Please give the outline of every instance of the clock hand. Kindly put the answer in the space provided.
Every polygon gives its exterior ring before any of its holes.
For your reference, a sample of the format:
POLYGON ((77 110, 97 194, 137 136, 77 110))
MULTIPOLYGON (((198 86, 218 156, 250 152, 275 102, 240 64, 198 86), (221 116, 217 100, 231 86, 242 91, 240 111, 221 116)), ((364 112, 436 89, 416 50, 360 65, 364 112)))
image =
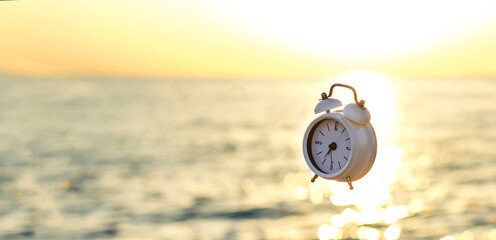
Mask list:
POLYGON ((331 147, 327 153, 326 153, 324 157, 328 157, 326 156, 329 155, 331 152, 332 150, 331 147))
POLYGON ((335 143, 334 142, 330 144, 329 144, 328 148, 329 146, 329 150, 326 154, 325 157, 330 154, 332 150, 335 150, 335 143))
POLYGON ((333 143, 329 144, 329 151, 326 153, 325 158, 328 155, 330 155, 331 164, 330 169, 332 172, 333 168, 332 153, 333 150, 336 150, 337 146, 335 142, 331 142, 333 143))
POLYGON ((332 155, 332 150, 329 151, 331 152, 330 155, 331 163, 330 168, 331 172, 333 170, 333 166, 332 155))

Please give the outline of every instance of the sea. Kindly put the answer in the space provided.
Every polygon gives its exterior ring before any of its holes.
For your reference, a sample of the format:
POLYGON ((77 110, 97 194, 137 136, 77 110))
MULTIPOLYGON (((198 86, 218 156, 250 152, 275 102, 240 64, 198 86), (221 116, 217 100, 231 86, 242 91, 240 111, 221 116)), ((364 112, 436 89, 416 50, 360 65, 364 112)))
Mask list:
MULTIPOLYGON (((466 78, 397 79, 377 74, 357 73, 344 78, 323 80, 303 79, 280 80, 192 79, 104 79, 93 78, 47 79, 0 76, 0 239, 389 239, 496 239, 496 79, 466 78), (306 164, 302 152, 303 135, 309 123, 315 118, 314 109, 320 98, 336 82, 352 85, 370 111, 378 142, 375 164, 365 177, 353 183, 352 191, 346 183, 318 178, 314 184, 310 182, 313 174, 306 164)), ((334 97, 346 104, 353 102, 353 93, 346 88, 336 88, 334 97)))

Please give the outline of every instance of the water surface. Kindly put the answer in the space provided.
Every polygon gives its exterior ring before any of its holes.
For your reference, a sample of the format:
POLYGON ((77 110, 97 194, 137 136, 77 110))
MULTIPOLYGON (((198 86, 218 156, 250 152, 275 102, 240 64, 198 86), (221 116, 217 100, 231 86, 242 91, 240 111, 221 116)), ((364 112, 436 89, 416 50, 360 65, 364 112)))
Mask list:
MULTIPOLYGON (((461 239, 481 239, 496 238, 496 149, 494 145, 496 138, 496 81, 471 79, 419 80, 402 81, 391 79, 373 83, 379 88, 367 88, 372 82, 353 83, 371 111, 379 142, 378 155, 375 165, 366 177, 354 183, 356 189, 351 192, 346 184, 319 179, 313 185, 309 181, 312 176, 303 159, 301 143, 306 126, 314 118, 313 109, 322 91, 327 91, 333 82, 299 81, 173 80, 115 80, 93 79, 53 80, 0 78, 0 239, 117 239, 128 238, 151 239, 307 239, 324 238, 411 239, 416 238, 437 239, 449 236, 461 239)), ((342 89, 339 96, 349 96, 348 92, 342 89)))

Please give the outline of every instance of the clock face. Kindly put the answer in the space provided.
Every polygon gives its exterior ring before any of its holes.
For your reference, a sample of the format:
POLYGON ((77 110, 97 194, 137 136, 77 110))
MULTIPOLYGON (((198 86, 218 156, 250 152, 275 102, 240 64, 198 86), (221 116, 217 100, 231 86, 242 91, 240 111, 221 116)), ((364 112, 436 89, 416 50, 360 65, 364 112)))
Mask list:
POLYGON ((349 132, 342 123, 334 119, 325 119, 315 124, 315 125, 310 132, 307 144, 308 153, 313 166, 314 166, 320 171, 324 173, 331 174, 337 173, 347 165, 351 154, 351 141, 349 132))

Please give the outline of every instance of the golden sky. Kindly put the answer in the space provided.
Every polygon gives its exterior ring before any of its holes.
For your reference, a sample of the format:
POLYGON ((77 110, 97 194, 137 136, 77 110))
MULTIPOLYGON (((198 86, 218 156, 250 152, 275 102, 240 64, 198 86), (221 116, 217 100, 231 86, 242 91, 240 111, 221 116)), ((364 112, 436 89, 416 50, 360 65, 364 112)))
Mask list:
POLYGON ((399 77, 443 76, 447 77, 470 76, 496 76, 496 4, 491 1, 414 1, 407 3, 395 1, 304 1, 162 0, 133 1, 125 0, 89 0, 79 1, 57 0, 18 0, 14 1, 0 1, 0 72, 16 75, 52 77, 94 76, 113 77, 123 76, 217 78, 325 78, 356 69, 364 69, 399 77))

